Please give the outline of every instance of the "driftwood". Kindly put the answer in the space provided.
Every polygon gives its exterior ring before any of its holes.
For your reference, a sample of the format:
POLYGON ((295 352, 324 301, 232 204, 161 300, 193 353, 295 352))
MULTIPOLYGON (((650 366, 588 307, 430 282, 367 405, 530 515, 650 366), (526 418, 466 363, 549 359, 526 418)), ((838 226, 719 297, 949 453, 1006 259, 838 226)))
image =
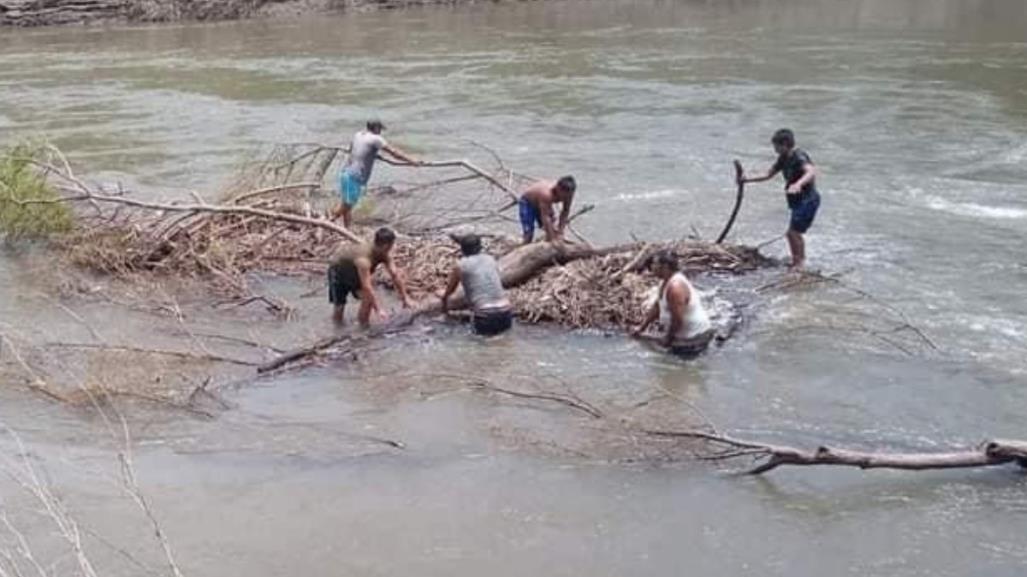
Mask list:
POLYGON ((587 257, 601 256, 634 248, 637 244, 618 245, 601 248, 595 248, 581 244, 540 242, 519 248, 503 256, 499 261, 501 276, 504 287, 510 288, 518 286, 537 275, 540 271, 557 264, 564 264, 587 257))
POLYGON ((811 450, 737 439, 714 432, 694 431, 672 431, 646 430, 647 434, 657 437, 699 439, 724 448, 720 452, 712 453, 707 460, 723 460, 746 456, 766 460, 748 471, 747 474, 763 474, 783 465, 807 466, 826 465, 856 467, 862 469, 882 468, 906 470, 920 470, 985 467, 1015 463, 1027 470, 1027 441, 1011 440, 990 440, 975 449, 933 453, 897 453, 860 451, 824 446, 811 450))
MULTIPOLYGON (((528 323, 550 322, 573 328, 596 328, 625 331, 641 322, 645 293, 655 282, 637 273, 641 263, 640 254, 664 248, 675 250, 688 272, 716 271, 739 273, 756 268, 764 262, 758 252, 742 247, 723 247, 706 243, 683 242, 664 245, 634 243, 595 248, 583 244, 538 242, 509 249, 498 260, 501 281, 508 290, 519 318, 528 323)), ((441 313, 441 303, 436 294, 444 285, 445 279, 456 260, 456 248, 450 240, 404 240, 397 246, 394 258, 407 277, 407 288, 420 302, 410 309, 392 314, 386 322, 374 326, 367 334, 372 337, 404 330, 419 318, 441 313)), ((261 366, 259 372, 265 373, 318 354, 350 338, 348 333, 324 338, 312 344, 292 350, 261 366)), ((448 300, 451 311, 467 307, 461 288, 448 300)))
MULTIPOLYGON (((209 204, 197 195, 191 204, 168 204, 133 200, 120 195, 94 191, 73 175, 65 160, 63 169, 37 161, 38 167, 61 179, 62 202, 83 202, 97 210, 90 222, 120 238, 111 251, 140 250, 141 257, 130 263, 137 268, 182 273, 189 263, 231 283, 241 283, 244 273, 252 270, 276 272, 302 270, 322 275, 327 257, 340 239, 361 240, 355 233, 326 220, 299 214, 274 193, 315 188, 334 155, 308 154, 306 170, 294 159, 287 164, 286 181, 239 190, 221 205, 209 204), (294 167, 306 177, 295 183, 294 167), (213 260, 218 252, 230 255, 222 260, 213 260), (333 233, 332 238, 322 239, 324 229, 333 233), (124 217, 121 207, 132 213, 124 217)), ((719 244, 729 235, 744 198, 740 163, 735 163, 738 190, 735 206, 717 242, 635 243, 599 248, 586 244, 544 242, 496 250, 499 240, 489 249, 499 256, 500 277, 523 319, 555 322, 567 326, 623 328, 634 322, 630 315, 641 314, 640 300, 653 281, 638 274, 649 253, 663 249, 675 250, 687 272, 745 272, 766 262, 756 249, 719 244)), ((934 453, 890 453, 858 451, 822 446, 811 450, 737 439, 720 434, 715 430, 650 430, 632 426, 632 433, 667 439, 691 439, 704 446, 699 459, 723 460, 747 457, 762 461, 748 472, 759 475, 783 465, 825 465, 913 470, 992 466, 1013 463, 1027 469, 1027 441, 992 440, 976 449, 934 453)), ((169 356, 178 358, 256 366, 258 375, 278 370, 340 345, 352 352, 373 337, 403 330, 420 317, 441 312, 441 302, 434 296, 456 258, 456 247, 437 230, 434 237, 402 237, 394 255, 401 267, 419 277, 408 283, 421 302, 416 308, 396 314, 366 333, 331 335, 260 364, 211 354, 204 349, 203 354, 88 343, 63 343, 55 346, 169 356)), ((603 411, 571 396, 501 387, 483 381, 471 383, 474 388, 521 399, 533 399, 563 405, 595 419, 609 419, 603 411)), ((430 167, 460 167, 492 185, 486 195, 498 189, 511 199, 517 199, 513 187, 465 160, 421 164, 430 167)), ((16 360, 31 378, 31 386, 53 396, 39 374, 9 345, 16 360)), ((460 291, 449 302, 454 309, 466 306, 460 291)), ((252 295, 239 303, 263 299, 252 295)))
POLYGON ((305 347, 295 349, 284 353, 273 359, 258 366, 257 371, 258 374, 265 374, 279 369, 287 365, 319 353, 338 344, 351 340, 350 335, 335 335, 323 338, 312 344, 305 347))
MULTIPOLYGON (((565 242, 561 243, 537 242, 532 244, 516 246, 498 258, 497 264, 499 268, 501 281, 505 289, 515 289, 534 279, 552 267, 586 259, 633 250, 637 245, 636 243, 597 248, 582 244, 565 242)), ((441 289, 450 268, 456 261, 454 256, 453 260, 444 262, 439 266, 434 266, 430 274, 436 278, 426 281, 419 279, 417 284, 428 284, 425 295, 432 297, 437 290, 441 289)), ((423 303, 410 313, 416 316, 441 312, 441 302, 433 297, 429 302, 423 303)), ((449 308, 456 310, 467 307, 461 287, 449 300, 449 308)), ((397 259, 405 269, 418 268, 425 266, 424 262, 403 262, 397 259)), ((427 258, 435 265, 439 264, 434 255, 429 254, 427 258)), ((419 246, 413 253, 417 256, 425 250, 419 246)))

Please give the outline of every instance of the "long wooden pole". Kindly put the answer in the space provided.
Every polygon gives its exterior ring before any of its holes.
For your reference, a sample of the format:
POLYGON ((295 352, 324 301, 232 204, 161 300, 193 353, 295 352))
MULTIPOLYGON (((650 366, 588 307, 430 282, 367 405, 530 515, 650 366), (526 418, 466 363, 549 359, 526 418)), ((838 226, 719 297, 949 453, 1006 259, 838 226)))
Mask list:
POLYGON ((735 204, 731 214, 725 226, 715 242, 717 244, 721 244, 725 239, 729 233, 733 225, 740 210, 744 196, 743 168, 739 160, 734 160, 734 164, 736 175, 737 190, 735 204))

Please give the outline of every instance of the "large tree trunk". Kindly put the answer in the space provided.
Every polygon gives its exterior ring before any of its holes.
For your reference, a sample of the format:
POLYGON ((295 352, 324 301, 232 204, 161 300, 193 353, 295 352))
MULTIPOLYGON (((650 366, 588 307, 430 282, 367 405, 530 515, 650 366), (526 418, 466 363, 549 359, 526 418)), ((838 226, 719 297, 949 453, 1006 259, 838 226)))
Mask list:
MULTIPOLYGON (((553 266, 566 264, 575 260, 614 253, 632 249, 637 244, 619 245, 601 248, 596 248, 581 244, 565 243, 561 245, 548 242, 539 242, 517 247, 498 259, 501 280, 504 288, 510 289, 521 285, 553 266)), ((450 300, 450 307, 454 309, 466 308, 462 288, 450 300)), ((431 312, 441 310, 441 303, 427 303, 431 312)))
POLYGON ((526 282, 551 266, 564 264, 579 259, 609 254, 629 250, 638 244, 619 245, 602 248, 596 248, 581 244, 574 244, 566 243, 562 245, 546 242, 540 242, 519 247, 502 256, 499 260, 499 266, 504 287, 509 288, 518 286, 526 282))

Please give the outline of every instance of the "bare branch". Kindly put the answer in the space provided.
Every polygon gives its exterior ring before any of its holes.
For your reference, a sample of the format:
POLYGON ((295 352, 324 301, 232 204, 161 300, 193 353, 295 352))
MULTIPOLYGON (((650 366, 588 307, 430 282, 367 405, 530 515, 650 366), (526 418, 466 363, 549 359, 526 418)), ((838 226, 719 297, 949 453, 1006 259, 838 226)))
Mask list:
POLYGON ((123 346, 89 343, 50 342, 46 346, 81 349, 97 349, 116 352, 127 352, 159 355, 202 360, 247 366, 258 366, 255 362, 212 354, 201 354, 179 351, 145 348, 129 346, 123 346))
POLYGON ((758 456, 767 457, 766 461, 751 469, 748 474, 762 474, 783 465, 811 466, 816 465, 831 465, 857 467, 861 469, 881 468, 913 470, 984 467, 1015 463, 1027 469, 1027 442, 1012 440, 992 440, 973 450, 930 453, 896 453, 859 451, 821 446, 813 450, 804 450, 792 447, 742 440, 723 435, 700 431, 678 431, 644 430, 647 435, 661 437, 698 439, 739 449, 736 456, 758 456))

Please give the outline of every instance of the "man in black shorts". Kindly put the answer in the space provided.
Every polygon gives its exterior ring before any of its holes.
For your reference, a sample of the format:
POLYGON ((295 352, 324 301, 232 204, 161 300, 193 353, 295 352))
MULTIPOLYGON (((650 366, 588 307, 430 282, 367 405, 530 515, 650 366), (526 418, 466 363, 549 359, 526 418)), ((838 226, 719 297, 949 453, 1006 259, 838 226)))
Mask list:
POLYGON ((780 172, 784 175, 786 187, 786 198, 791 214, 789 228, 786 234, 792 257, 791 271, 801 270, 805 261, 805 245, 803 236, 813 223, 820 204, 820 195, 815 185, 816 169, 809 155, 803 150, 796 147, 794 133, 788 129, 780 129, 772 136, 772 144, 779 158, 764 176, 747 178, 743 175, 740 182, 747 183, 762 182, 770 179, 780 172))
POLYGON ((383 319, 387 318, 379 303, 371 281, 374 270, 380 265, 384 264, 392 279, 405 307, 409 307, 410 303, 404 282, 391 257, 391 252, 397 236, 391 229, 383 227, 376 231, 373 244, 346 244, 335 253, 328 269, 329 301, 334 305, 333 320, 340 325, 344 323, 344 312, 348 295, 352 295, 362 302, 357 316, 360 326, 368 327, 371 313, 375 312, 383 319))

